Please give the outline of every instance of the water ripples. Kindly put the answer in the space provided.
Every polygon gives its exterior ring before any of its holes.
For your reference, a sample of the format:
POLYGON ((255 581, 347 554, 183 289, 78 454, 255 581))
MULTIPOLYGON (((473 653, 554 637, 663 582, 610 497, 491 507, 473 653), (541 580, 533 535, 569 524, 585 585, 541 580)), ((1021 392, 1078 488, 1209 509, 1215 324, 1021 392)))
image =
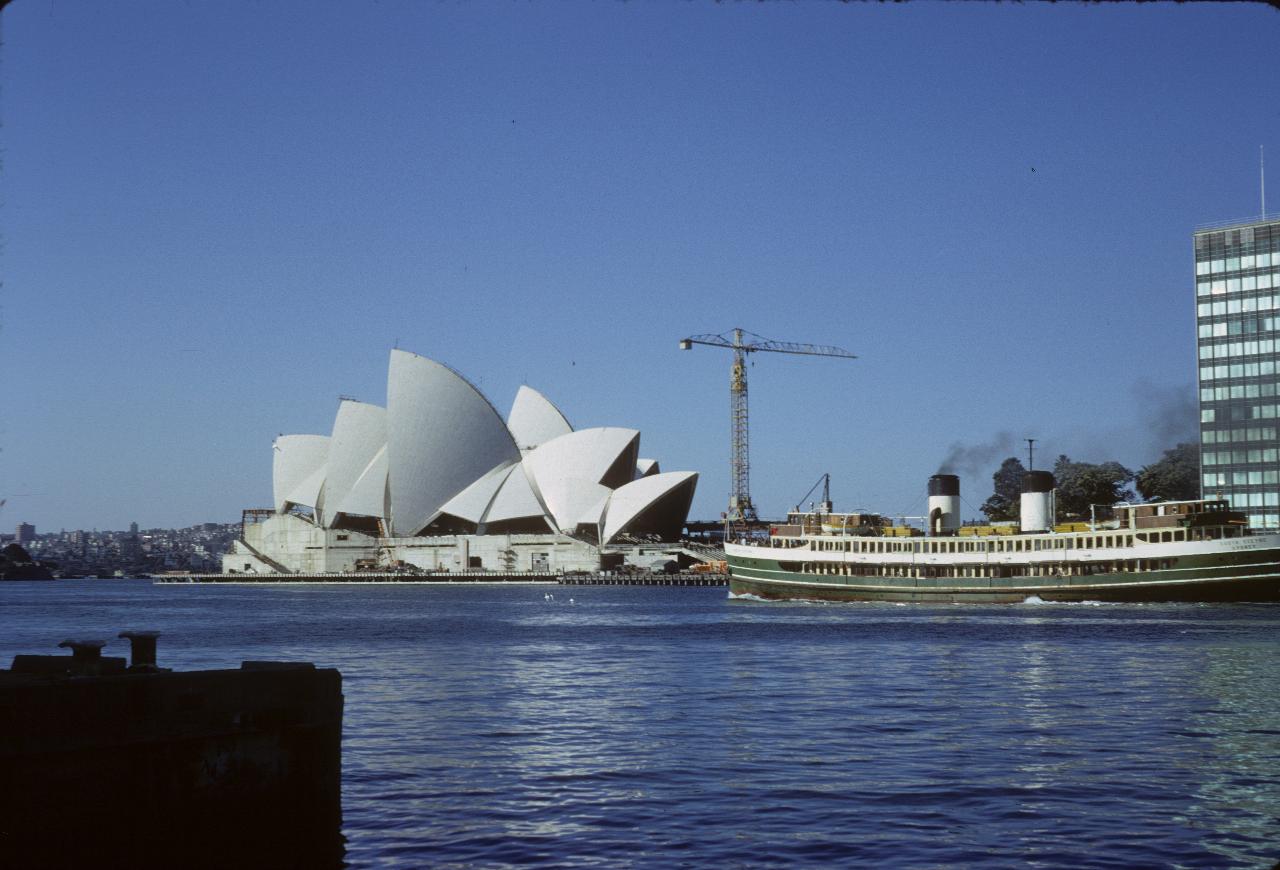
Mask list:
POLYGON ((548 601, 543 587, 338 587, 186 588, 127 583, 56 584, 2 590, 8 653, 45 651, 65 635, 114 633, 131 626, 160 628, 162 663, 184 668, 234 666, 243 658, 298 658, 342 669, 347 700, 344 745, 344 827, 352 866, 518 867, 1135 866, 1270 867, 1280 850, 1280 610, 1250 606, 892 605, 798 605, 727 600, 719 589, 584 588, 548 601))

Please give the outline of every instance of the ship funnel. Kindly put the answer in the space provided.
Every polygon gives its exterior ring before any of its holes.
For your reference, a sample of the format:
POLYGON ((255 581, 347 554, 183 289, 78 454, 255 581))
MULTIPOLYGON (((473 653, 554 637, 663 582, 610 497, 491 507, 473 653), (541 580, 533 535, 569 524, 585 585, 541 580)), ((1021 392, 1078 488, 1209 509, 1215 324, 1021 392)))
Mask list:
POLYGON ((935 474, 929 478, 928 485, 928 530, 930 535, 953 534, 960 528, 959 477, 951 474, 935 474))
POLYGON ((1054 496, 1055 480, 1051 472, 1033 470, 1026 473, 1023 478, 1020 508, 1021 532, 1034 532, 1045 531, 1053 528, 1055 513, 1055 501, 1054 496))

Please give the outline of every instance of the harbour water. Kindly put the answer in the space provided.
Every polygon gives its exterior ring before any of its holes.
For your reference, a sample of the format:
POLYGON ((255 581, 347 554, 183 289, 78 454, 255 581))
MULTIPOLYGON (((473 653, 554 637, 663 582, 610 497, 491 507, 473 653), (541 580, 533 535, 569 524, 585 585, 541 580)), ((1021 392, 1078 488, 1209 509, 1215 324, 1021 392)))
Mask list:
MULTIPOLYGON (((235 667, 242 659, 298 659, 341 669, 346 697, 343 794, 347 861, 356 867, 820 867, 1271 867, 1280 857, 1280 607, 1260 605, 805 605, 729 600, 723 588, 639 587, 291 585, 250 587, 153 585, 145 580, 0 584, 0 660, 53 649, 66 636, 113 637, 125 628, 158 628, 160 664, 177 668, 235 667)), ((106 654, 125 654, 124 641, 113 641, 106 654)))

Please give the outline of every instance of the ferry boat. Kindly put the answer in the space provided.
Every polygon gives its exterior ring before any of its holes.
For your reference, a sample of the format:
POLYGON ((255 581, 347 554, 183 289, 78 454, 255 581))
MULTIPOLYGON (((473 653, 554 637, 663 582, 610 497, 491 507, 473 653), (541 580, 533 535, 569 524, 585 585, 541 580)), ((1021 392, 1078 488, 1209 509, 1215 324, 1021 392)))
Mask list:
POLYGON ((853 601, 1010 603, 1036 599, 1047 601, 1151 602, 1280 601, 1280 534, 1249 529, 1246 517, 1221 498, 1112 506, 1113 517, 1105 522, 1055 524, 1054 478, 1048 471, 1030 471, 1023 480, 1019 523, 976 526, 960 524, 959 478, 943 473, 930 477, 927 528, 896 524, 877 514, 832 512, 830 502, 811 512, 792 511, 786 523, 771 527, 766 540, 725 542, 731 596, 844 602, 853 601))

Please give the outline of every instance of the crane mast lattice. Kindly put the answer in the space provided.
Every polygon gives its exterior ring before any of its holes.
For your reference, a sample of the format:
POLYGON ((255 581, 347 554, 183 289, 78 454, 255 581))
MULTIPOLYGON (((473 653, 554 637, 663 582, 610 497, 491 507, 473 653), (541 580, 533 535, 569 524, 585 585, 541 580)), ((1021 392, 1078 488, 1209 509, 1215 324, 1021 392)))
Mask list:
POLYGON ((734 353, 730 381, 731 416, 730 470, 731 490, 726 520, 730 522, 754 521, 759 518, 750 496, 748 388, 746 366, 746 355, 753 352, 768 352, 848 358, 857 356, 838 347, 776 341, 736 328, 731 333, 721 335, 707 334, 691 336, 680 341, 680 348, 688 350, 695 344, 731 349, 734 353))

